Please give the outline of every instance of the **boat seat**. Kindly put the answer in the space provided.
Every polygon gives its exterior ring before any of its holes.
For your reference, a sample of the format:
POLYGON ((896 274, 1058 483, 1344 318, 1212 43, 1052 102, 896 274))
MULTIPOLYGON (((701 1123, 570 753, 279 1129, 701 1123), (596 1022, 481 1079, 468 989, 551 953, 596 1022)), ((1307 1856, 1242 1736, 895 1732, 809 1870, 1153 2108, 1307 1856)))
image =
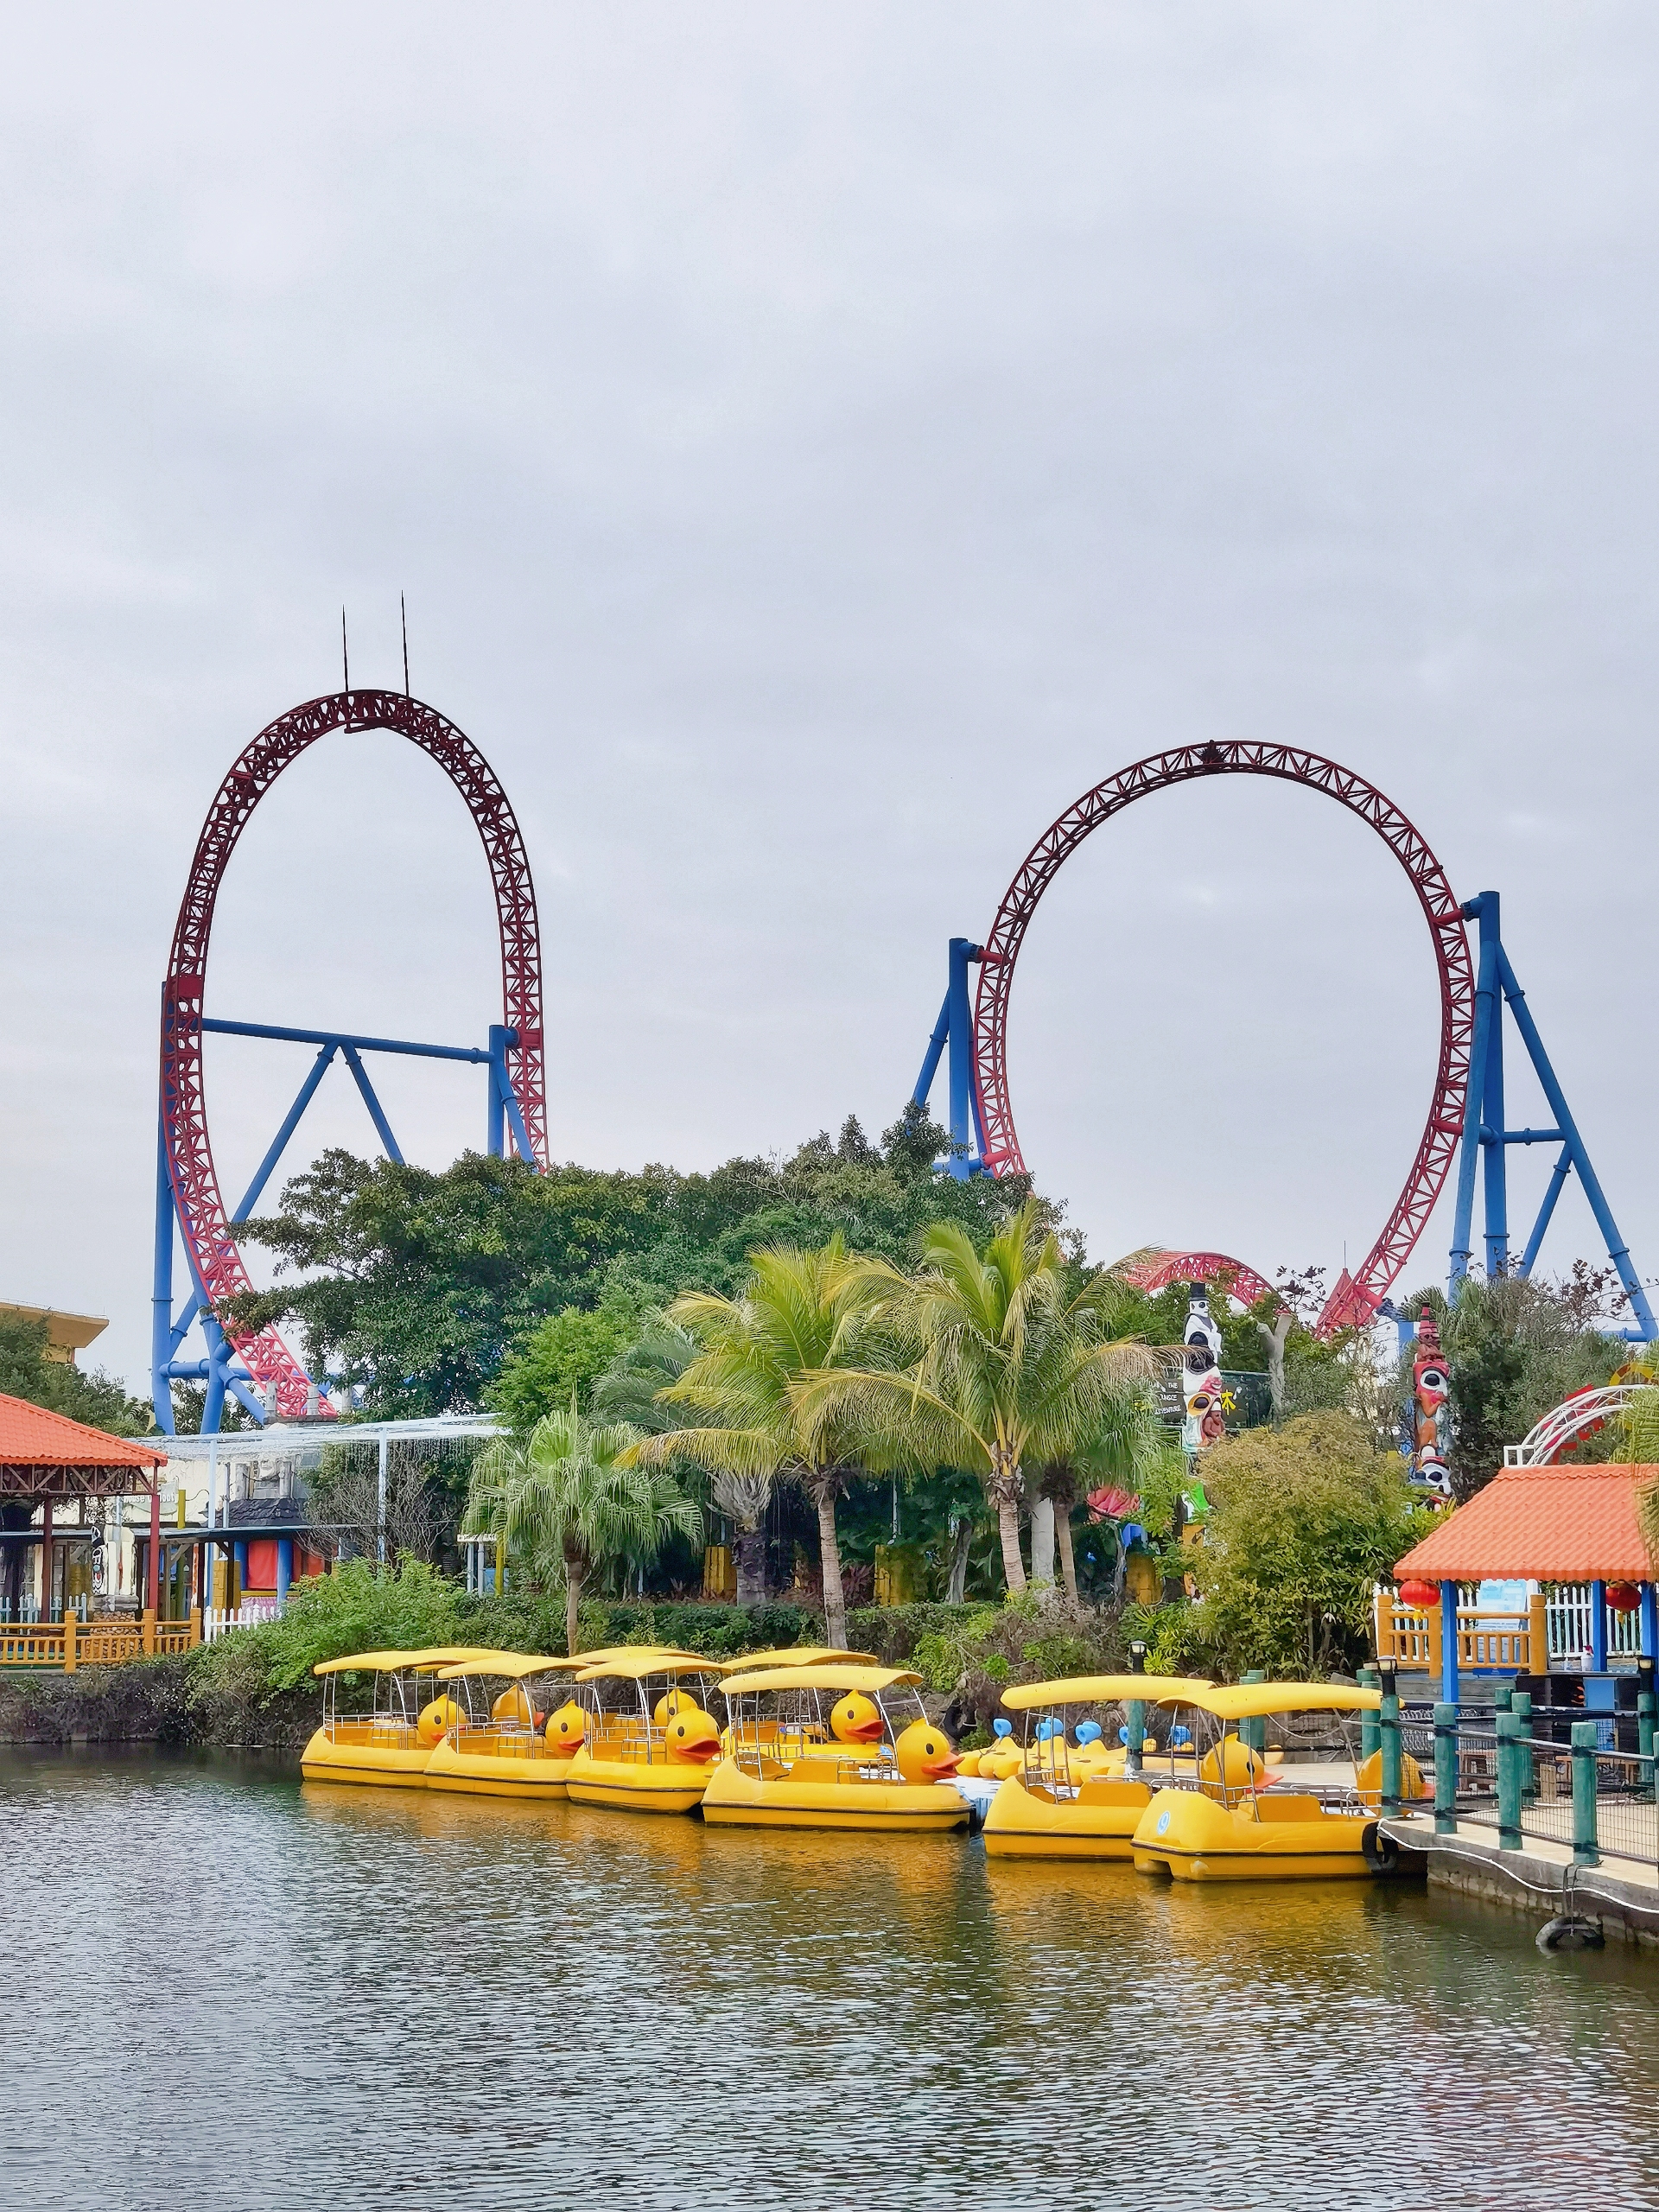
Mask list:
POLYGON ((1284 1793, 1275 1790, 1257 1795, 1255 1799, 1256 1818, 1262 1821, 1304 1821, 1319 1819, 1324 1809, 1318 1796, 1299 1793, 1284 1793))
POLYGON ((1151 1790, 1145 1783, 1119 1779, 1104 1779, 1083 1783, 1077 1795, 1077 1802, 1084 1805, 1109 1806, 1145 1806, 1150 1802, 1151 1790))

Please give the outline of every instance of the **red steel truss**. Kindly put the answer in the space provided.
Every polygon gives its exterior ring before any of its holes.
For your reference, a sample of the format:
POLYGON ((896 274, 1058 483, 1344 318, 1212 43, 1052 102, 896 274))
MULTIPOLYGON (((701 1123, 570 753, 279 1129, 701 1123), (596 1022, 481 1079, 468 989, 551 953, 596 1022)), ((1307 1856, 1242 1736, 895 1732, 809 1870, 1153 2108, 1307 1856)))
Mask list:
MULTIPOLYGON (((546 1165, 546 1135, 540 950, 535 896, 524 840, 504 789, 476 746, 435 709, 395 692, 354 690, 306 702, 269 726, 246 747, 223 779, 200 833, 174 935, 162 999, 161 1036, 162 1116, 168 1173, 181 1229, 202 1291, 222 1319, 225 1300, 253 1287, 232 1231, 212 1157, 203 1090, 200 1022, 210 932, 218 892, 237 841, 259 800, 281 772, 320 738, 335 731, 392 730, 407 737, 442 766, 466 802, 484 846, 494 887, 501 944, 505 1025, 518 1033, 508 1059, 512 1084, 537 1165, 546 1165)), ((258 1389, 276 1385, 277 1413, 285 1418, 305 1414, 308 1380, 276 1329, 252 1334, 226 1330, 258 1389)))
POLYGON ((1148 1294, 1155 1294, 1174 1281, 1219 1284, 1230 1297, 1248 1306, 1264 1297, 1278 1300, 1281 1294, 1255 1270, 1226 1255, 1207 1251, 1173 1252, 1164 1249, 1146 1248, 1115 1263, 1108 1272, 1148 1294))
POLYGON ((1096 829, 1141 798, 1185 782, 1224 772, 1278 778, 1329 795, 1371 826, 1399 859, 1420 899, 1433 939, 1441 995, 1441 1038, 1438 1068, 1425 1130, 1403 1190, 1370 1252, 1351 1276, 1344 1270, 1328 1299, 1318 1326, 1322 1333, 1369 1319, 1407 1262, 1445 1182, 1461 1138, 1474 1022, 1474 981, 1460 906, 1440 865, 1416 829, 1393 803, 1361 776, 1328 760, 1286 745, 1236 741, 1181 747, 1136 762, 1084 793, 1048 830, 1027 855, 1005 895, 984 946, 975 1009, 975 1071, 982 1118, 985 1166, 996 1174, 1024 1170, 1009 1096, 1007 1066, 1007 1017, 1015 963, 1025 933, 1041 896, 1066 859, 1096 829))

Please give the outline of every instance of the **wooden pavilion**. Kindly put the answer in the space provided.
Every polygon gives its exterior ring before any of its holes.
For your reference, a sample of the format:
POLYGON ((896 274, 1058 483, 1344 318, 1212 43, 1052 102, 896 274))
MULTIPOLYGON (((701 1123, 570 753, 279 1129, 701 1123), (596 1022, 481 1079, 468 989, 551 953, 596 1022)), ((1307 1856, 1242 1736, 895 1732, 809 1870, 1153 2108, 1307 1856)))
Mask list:
POLYGON ((70 1503, 138 1495, 149 1498, 150 1546, 148 1608, 153 1615, 159 1601, 156 1581, 159 1557, 160 1479, 168 1459, 163 1443, 115 1437, 23 1400, 0 1394, 0 1542, 7 1556, 0 1605, 14 1618, 22 1610, 19 1593, 29 1554, 38 1546, 41 1621, 48 1624, 53 1611, 54 1548, 67 1540, 57 1518, 70 1503))
POLYGON ((1541 1675, 1548 1666, 1548 1652, 1531 1649, 1541 1639, 1542 1600, 1534 1599, 1531 1627, 1516 1627, 1508 1658, 1484 1646, 1478 1617, 1459 1613, 1460 1587, 1486 1580, 1523 1580, 1546 1586, 1588 1585, 1591 1632, 1587 1672, 1607 1669, 1609 1595, 1640 1613, 1640 1655, 1659 1656, 1659 1566, 1647 1544, 1637 1505, 1643 1491, 1659 1484, 1659 1466, 1611 1464, 1504 1467, 1470 1501, 1447 1516, 1395 1567, 1396 1582, 1420 1581, 1439 1586, 1439 1604, 1418 1610, 1393 1605, 1388 1630, 1395 1648, 1379 1656, 1404 1657, 1408 1639, 1421 1637, 1422 1660, 1441 1676, 1443 1700, 1457 1702, 1459 1665, 1541 1675))

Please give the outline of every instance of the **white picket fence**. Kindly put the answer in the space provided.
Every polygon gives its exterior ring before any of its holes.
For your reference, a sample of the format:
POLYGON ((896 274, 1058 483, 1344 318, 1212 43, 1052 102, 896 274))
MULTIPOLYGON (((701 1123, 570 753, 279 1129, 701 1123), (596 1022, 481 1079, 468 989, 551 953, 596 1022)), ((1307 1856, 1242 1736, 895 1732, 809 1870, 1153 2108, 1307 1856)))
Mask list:
POLYGON ((233 1630, 261 1624, 279 1618, 283 1609, 279 1600, 263 1599, 246 1599, 236 1609, 209 1608, 202 1614, 202 1637, 204 1642, 210 1642, 233 1630))
MULTIPOLYGON (((1587 1663, 1592 1647, 1592 1606, 1591 1584, 1561 1584, 1546 1586, 1545 1594, 1548 1651, 1551 1662, 1587 1663)), ((1606 1649, 1609 1659, 1637 1656, 1641 1650, 1641 1622, 1639 1611, 1620 1611, 1605 1607, 1606 1649)))

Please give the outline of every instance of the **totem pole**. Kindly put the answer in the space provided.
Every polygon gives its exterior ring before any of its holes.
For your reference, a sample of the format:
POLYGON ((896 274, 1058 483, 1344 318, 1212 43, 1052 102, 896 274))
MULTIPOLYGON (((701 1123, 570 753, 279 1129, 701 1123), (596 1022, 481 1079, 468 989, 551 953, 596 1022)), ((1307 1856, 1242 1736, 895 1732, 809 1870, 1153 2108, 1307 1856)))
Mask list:
POLYGON ((1189 1310, 1184 1331, 1183 1388, 1185 1415, 1181 1435, 1182 1446, 1192 1459, 1217 1442, 1225 1432, 1224 1388, 1219 1366, 1222 1334, 1211 1313, 1204 1285, 1189 1284, 1189 1310))
POLYGON ((1425 1306, 1417 1322, 1413 1370, 1413 1398, 1408 1412, 1412 1441, 1411 1481, 1446 1497, 1452 1487, 1446 1457, 1449 1380, 1432 1311, 1425 1306))

